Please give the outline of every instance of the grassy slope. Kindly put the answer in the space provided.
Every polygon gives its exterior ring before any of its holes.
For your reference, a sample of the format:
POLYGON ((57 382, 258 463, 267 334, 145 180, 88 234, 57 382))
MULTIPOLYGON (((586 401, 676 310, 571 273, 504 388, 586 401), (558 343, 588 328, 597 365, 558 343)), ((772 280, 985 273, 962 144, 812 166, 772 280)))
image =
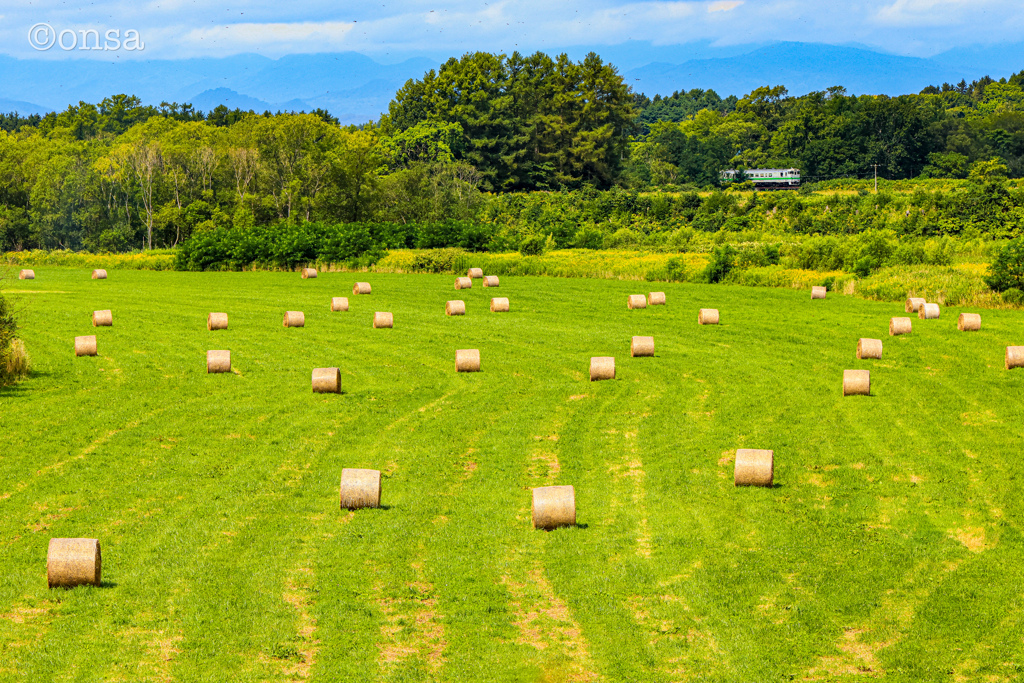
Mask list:
POLYGON ((1024 562, 1021 442, 1023 372, 1002 370, 1003 347, 1024 342, 1021 312, 985 311, 981 333, 957 333, 953 309, 898 339, 886 336, 888 319, 902 308, 835 295, 812 303, 806 291, 667 284, 668 306, 628 312, 625 295, 643 290, 636 282, 504 277, 500 289, 454 292, 451 276, 325 274, 303 282, 296 273, 201 274, 112 271, 108 281, 90 281, 85 270, 37 268, 37 280, 10 283, 37 374, 14 389, 0 390, 0 680, 323 680, 367 681, 704 680, 860 679, 867 669, 897 680, 946 680, 950 672, 1005 680, 1024 671, 1024 562), (44 580, 48 538, 98 536, 104 551, 104 587, 49 591, 44 580), (546 533, 530 529, 530 487, 574 483, 581 527, 546 533), (350 513, 336 509, 341 468, 370 466, 384 471, 383 509, 350 513), (734 489, 730 457, 737 447, 776 449, 776 488, 734 489), (322 397, 309 392, 312 367, 340 366, 346 394, 322 397), (842 370, 872 368, 873 397, 841 397, 842 370), (366 276, 375 286, 371 297, 351 297, 350 313, 330 313, 328 301, 366 276), (590 384, 586 372, 591 355, 616 355, 618 380, 590 384), (484 372, 469 376, 453 372, 456 348, 481 348, 484 372), (236 375, 205 375, 205 350, 230 348, 236 375), (884 338, 884 361, 856 361, 853 353, 859 336, 884 338), (629 359, 629 337, 655 335, 657 358, 629 359), (101 357, 73 358, 73 336, 97 333, 101 357), (206 332, 206 312, 223 310, 232 316, 227 332, 206 332), (719 307, 722 326, 698 327, 699 307, 719 307), (92 329, 89 313, 110 307, 115 327, 92 329), (374 310, 394 312, 394 330, 371 330, 374 310), (281 328, 284 310, 304 310, 305 329, 281 328), (467 316, 445 318, 444 300, 464 298, 467 316), (487 312, 492 294, 511 298, 510 315, 487 312))

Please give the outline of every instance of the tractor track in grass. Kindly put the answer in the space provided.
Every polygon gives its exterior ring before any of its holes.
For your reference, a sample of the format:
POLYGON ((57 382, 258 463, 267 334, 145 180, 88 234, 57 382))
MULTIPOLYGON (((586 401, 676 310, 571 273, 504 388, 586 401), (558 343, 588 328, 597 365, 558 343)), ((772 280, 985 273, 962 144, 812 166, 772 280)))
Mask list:
POLYGON ((83 460, 99 448, 107 444, 115 437, 124 432, 134 430, 145 422, 168 410, 168 408, 162 408, 151 412, 144 417, 127 423, 119 428, 110 430, 81 449, 78 454, 46 465, 36 470, 32 479, 18 482, 12 491, 8 491, 0 494, 0 503, 21 492, 41 478, 53 474, 58 474, 68 464, 83 460))
MULTIPOLYGON (((286 574, 282 599, 294 609, 296 618, 297 650, 296 662, 289 664, 281 664, 280 675, 289 680, 310 680, 322 642, 316 637, 317 619, 312 613, 316 579, 312 565, 313 534, 305 534, 301 540, 301 551, 296 554, 296 563, 286 574)), ((321 520, 324 515, 318 515, 321 520)))
MULTIPOLYGON (((444 653, 447 646, 443 618, 438 611, 434 584, 427 580, 424 573, 422 560, 416 560, 409 565, 414 573, 414 580, 406 583, 404 594, 400 597, 387 597, 388 587, 383 581, 376 582, 372 589, 373 599, 382 616, 377 647, 379 652, 377 660, 382 681, 391 681, 401 676, 403 667, 424 668, 432 679, 436 679, 445 663, 444 653)), ((421 555, 426 551, 422 545, 417 549, 421 555)))
MULTIPOLYGON (((644 421, 652 415, 645 410, 628 409, 624 411, 602 411, 605 417, 599 445, 601 454, 608 454, 602 459, 611 485, 603 525, 614 528, 627 518, 634 530, 637 557, 650 559, 652 554, 652 542, 647 505, 647 473, 644 466, 641 443, 644 421)), ((657 405, 661 395, 656 393, 643 396, 642 404, 648 406, 657 405)), ((626 404, 633 404, 633 400, 627 400, 626 404)))
MULTIPOLYGON (((528 545, 510 548, 510 553, 504 564, 506 569, 500 580, 508 593, 513 622, 519 634, 515 643, 536 650, 543 680, 597 681, 604 680, 597 672, 588 641, 564 600, 559 597, 547 576, 539 550, 549 539, 546 532, 531 530, 528 545)), ((558 452, 561 440, 561 433, 572 416, 567 406, 558 406, 534 431, 527 448, 526 472, 527 488, 556 485, 562 469, 558 452)), ((524 525, 530 525, 529 497, 524 496, 517 519, 524 525)), ((582 396, 573 396, 568 401, 578 400, 582 396)))
POLYGON ((168 628, 161 628, 155 623, 150 627, 142 627, 134 626, 124 629, 116 634, 125 655, 134 655, 139 658, 134 670, 120 676, 112 676, 110 680, 139 681, 155 681, 161 683, 170 683, 175 680, 172 673, 172 665, 180 650, 179 646, 183 638, 180 629, 168 628))
POLYGON ((511 596, 510 605, 515 616, 514 624, 519 631, 518 644, 530 647, 543 653, 541 666, 545 680, 598 681, 604 680, 597 672, 587 641, 564 601, 559 599, 538 560, 525 567, 519 567, 515 574, 522 578, 513 578, 513 574, 506 574, 501 580, 511 596))
POLYGON ((683 596, 670 592, 651 595, 633 595, 626 599, 625 604, 637 626, 643 631, 646 642, 654 651, 659 662, 658 669, 671 681, 683 681, 695 679, 697 673, 707 669, 709 662, 714 662, 719 669, 734 670, 728 654, 704 623, 705 619, 691 614, 691 608, 683 596))
POLYGON ((911 629, 920 607, 940 589, 945 578, 959 568, 963 560, 959 559, 947 563, 929 559, 917 562, 897 586, 886 591, 877 608, 860 624, 845 626, 834 646, 838 653, 822 655, 815 664, 806 670, 802 680, 832 680, 839 676, 861 676, 884 677, 886 673, 879 660, 880 653, 901 643, 911 629), (935 575, 943 578, 937 582, 932 579, 935 575))
POLYGON ((26 600, 24 604, 11 608, 0 616, 0 632, 4 633, 2 650, 6 655, 0 659, 0 674, 6 674, 15 677, 24 674, 24 669, 19 664, 19 656, 32 650, 44 639, 55 618, 53 609, 59 605, 56 600, 26 600))
MULTIPOLYGON (((445 618, 440 608, 441 594, 431 580, 426 566, 429 555, 425 539, 420 538, 407 566, 400 572, 405 578, 394 577, 389 581, 386 574, 379 572, 370 592, 375 606, 381 617, 377 643, 377 666, 383 681, 399 680, 415 671, 427 676, 429 680, 438 680, 447 662, 446 651, 449 646, 445 618)), ((450 519, 443 512, 445 498, 453 502, 478 471, 479 442, 497 417, 490 416, 485 423, 461 436, 457 443, 449 445, 455 451, 440 468, 441 487, 432 489, 429 495, 441 505, 442 512, 431 517, 428 528, 438 528, 448 523, 450 519)), ((390 422, 389 430, 414 420, 426 422, 440 419, 438 414, 456 392, 450 391, 390 422)), ((421 463, 407 462, 407 468, 417 468, 421 463)))

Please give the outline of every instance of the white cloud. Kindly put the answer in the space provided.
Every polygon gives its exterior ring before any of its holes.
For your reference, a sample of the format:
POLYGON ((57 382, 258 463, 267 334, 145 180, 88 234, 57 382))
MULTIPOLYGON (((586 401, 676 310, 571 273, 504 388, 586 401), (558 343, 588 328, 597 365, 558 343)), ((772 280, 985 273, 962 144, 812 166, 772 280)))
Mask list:
MULTIPOLYGON (((874 15, 874 20, 878 23, 891 26, 908 27, 954 26, 962 23, 966 20, 986 15, 988 10, 1005 10, 1020 13, 1020 4, 1015 2, 1011 5, 1003 0, 896 0, 891 4, 880 8, 874 15)), ((990 20, 992 16, 986 16, 986 20, 990 20)))
POLYGON ((332 46, 336 49, 357 24, 351 22, 302 22, 298 23, 238 23, 188 31, 181 39, 183 43, 201 49, 205 46, 215 45, 222 50, 226 47, 246 51, 262 48, 286 46, 295 47, 295 52, 307 52, 332 46))
POLYGON ((70 58, 114 56, 34 52, 25 40, 30 25, 46 20, 58 29, 99 28, 138 29, 146 44, 145 52, 115 56, 150 59, 224 55, 254 51, 273 57, 290 53, 353 50, 370 54, 428 52, 440 57, 475 50, 500 51, 569 48, 579 45, 598 46, 638 40, 666 46, 701 40, 720 45, 781 41, 857 43, 892 52, 927 56, 956 45, 1022 40, 1024 5, 1020 0, 661 0, 404 0, 360 3, 319 0, 291 3, 278 0, 252 0, 229 3, 199 0, 37 0, 30 5, 4 2, 0 36, 3 51, 21 57, 70 58))
POLYGON ((712 2, 708 5, 707 12, 720 12, 729 11, 737 8, 744 4, 744 0, 721 0, 716 2, 712 2))

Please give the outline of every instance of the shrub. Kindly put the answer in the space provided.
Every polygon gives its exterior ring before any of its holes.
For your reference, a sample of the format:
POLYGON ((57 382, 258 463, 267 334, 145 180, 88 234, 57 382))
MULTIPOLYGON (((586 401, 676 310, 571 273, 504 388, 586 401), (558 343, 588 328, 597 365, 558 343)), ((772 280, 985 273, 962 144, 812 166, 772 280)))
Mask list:
POLYGON ((854 273, 859 277, 864 278, 870 275, 877 266, 875 259, 870 256, 863 256, 854 264, 854 273))
POLYGON ((1024 291, 1017 288, 1009 288, 1002 292, 1002 298, 1004 302, 1016 306, 1024 305, 1024 291))
POLYGON ((456 261, 466 253, 462 250, 455 248, 446 248, 442 249, 434 249, 416 253, 409 268, 416 272, 443 273, 452 271, 456 261))
POLYGON ((722 211, 712 213, 699 213, 694 217, 693 224, 694 229, 706 232, 718 232, 724 225, 726 220, 722 211))
POLYGON ((685 282, 687 278, 687 267, 685 259, 680 257, 673 257, 668 260, 665 267, 666 276, 668 280, 672 281, 685 282))
POLYGON ((576 248, 594 249, 594 250, 602 248, 604 236, 601 230, 591 226, 585 226, 576 232, 571 245, 576 248))
POLYGON ((521 241, 519 251, 523 256, 532 256, 543 255, 546 242, 545 236, 534 234, 526 237, 521 241))
POLYGON ((621 228, 616 231, 604 239, 604 247, 609 249, 626 248, 632 248, 641 244, 644 240, 644 235, 638 231, 627 228, 621 228))
POLYGON ((715 250, 711 260, 706 267, 703 274, 703 281, 710 283, 717 283, 722 281, 730 273, 734 266, 734 261, 736 254, 736 250, 728 244, 715 250))
POLYGON ((1013 239, 1003 247, 995 252, 993 261, 990 265, 988 276, 984 278, 986 285, 994 291, 1000 292, 1010 289, 1024 289, 1024 238, 1013 239))

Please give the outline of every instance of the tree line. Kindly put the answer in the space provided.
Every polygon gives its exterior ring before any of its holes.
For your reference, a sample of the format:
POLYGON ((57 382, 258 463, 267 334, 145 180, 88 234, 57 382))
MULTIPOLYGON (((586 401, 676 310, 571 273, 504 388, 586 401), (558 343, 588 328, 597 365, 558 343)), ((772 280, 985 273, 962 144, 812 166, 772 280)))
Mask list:
MULTIPOLYGON (((260 113, 220 107, 207 114, 179 104, 144 105, 137 97, 119 95, 42 116, 0 115, 0 249, 61 248, 112 251, 175 246, 202 232, 305 223, 425 226, 464 222, 492 226, 493 235, 481 243, 514 248, 528 235, 550 236, 559 244, 603 242, 604 237, 578 237, 579 224, 544 211, 546 226, 518 216, 524 227, 508 228, 517 204, 541 205, 548 194, 589 198, 610 191, 611 201, 649 190, 687 191, 718 186, 723 167, 799 167, 807 180, 864 176, 877 163, 884 178, 964 178, 978 174, 1014 178, 1024 175, 1024 71, 1008 79, 929 87, 916 96, 849 96, 840 87, 792 98, 782 86, 760 88, 742 98, 720 98, 714 91, 692 90, 652 99, 631 92, 614 67, 593 53, 578 62, 564 56, 477 53, 454 58, 400 88, 382 119, 359 126, 341 126, 327 111, 260 113), (519 200, 539 192, 539 200, 519 200)), ((1008 202, 1007 191, 985 202, 1008 202)))

